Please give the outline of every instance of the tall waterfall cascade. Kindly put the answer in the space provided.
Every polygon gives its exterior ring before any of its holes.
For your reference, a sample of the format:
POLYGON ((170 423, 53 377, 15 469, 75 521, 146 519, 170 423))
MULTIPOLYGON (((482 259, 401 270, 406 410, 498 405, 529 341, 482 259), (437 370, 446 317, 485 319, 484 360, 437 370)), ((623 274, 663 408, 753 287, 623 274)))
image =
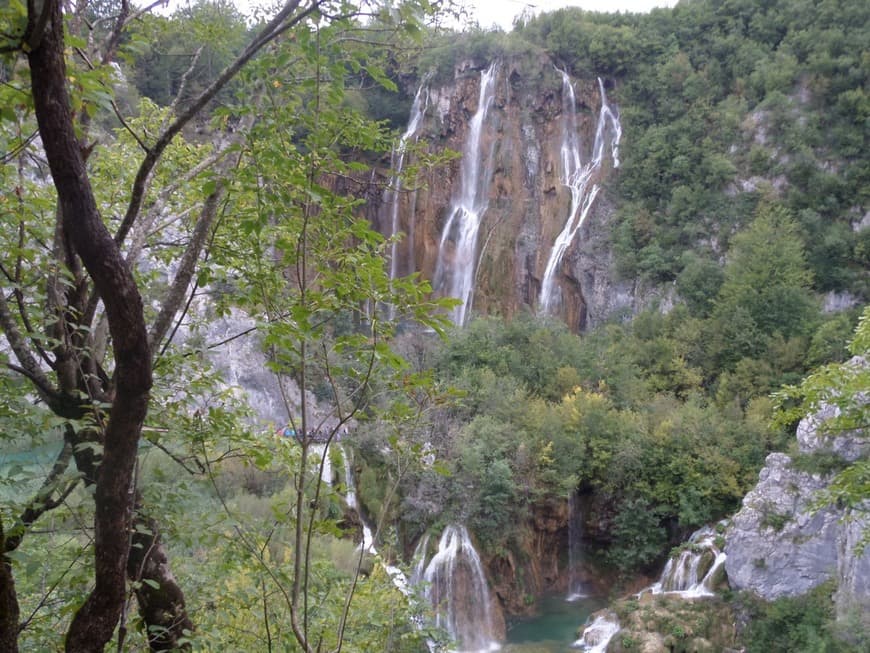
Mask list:
POLYGON ((467 530, 464 525, 450 525, 445 528, 440 538, 437 550, 429 562, 425 564, 425 549, 428 544, 427 537, 418 548, 412 584, 423 584, 423 596, 435 611, 435 626, 444 629, 457 646, 457 653, 471 653, 500 650, 500 645, 493 636, 494 626, 491 612, 489 588, 480 558, 474 547, 467 530))
POLYGON ((494 62, 481 75, 477 109, 471 120, 460 165, 460 177, 459 190, 454 194, 447 219, 440 238, 434 283, 434 287, 440 294, 457 298, 462 302, 451 313, 452 322, 460 326, 464 323, 472 304, 477 256, 477 243, 481 221, 488 207, 494 147, 494 141, 485 139, 484 133, 490 108, 493 102, 498 64, 494 62))
POLYGON ((581 154, 582 147, 577 125, 576 98, 572 82, 566 71, 560 71, 562 78, 562 99, 563 105, 561 159, 561 181, 571 191, 571 204, 566 221, 551 250, 542 280, 539 302, 540 312, 550 313, 559 302, 555 280, 556 272, 565 252, 574 240, 590 211, 600 190, 600 186, 595 180, 605 158, 605 147, 609 144, 613 167, 619 167, 619 144, 621 137, 621 125, 617 114, 608 103, 602 79, 598 78, 601 106, 599 112, 594 142, 589 158, 585 163, 581 154))
MULTIPOLYGON (((402 176, 408 145, 418 136, 418 132, 429 103, 428 76, 423 79, 415 95, 406 129, 393 149, 391 157, 391 168, 393 172, 389 185, 384 194, 384 205, 389 213, 390 230, 389 235, 392 239, 390 254, 390 277, 391 281, 399 277, 399 241, 396 237, 400 230, 400 195, 402 191, 402 176)), ((408 234, 409 252, 413 255, 413 209, 410 216, 410 233, 408 234)), ((389 318, 393 319, 395 315, 394 307, 390 306, 389 311, 389 318)), ((411 260, 411 268, 413 271, 413 260, 411 260)))
POLYGON ((688 546, 676 556, 669 559, 664 569, 660 580, 651 587, 653 594, 664 593, 676 595, 686 598, 695 598, 713 596, 715 583, 727 556, 716 543, 716 533, 711 527, 705 527, 695 532, 690 538, 688 546))

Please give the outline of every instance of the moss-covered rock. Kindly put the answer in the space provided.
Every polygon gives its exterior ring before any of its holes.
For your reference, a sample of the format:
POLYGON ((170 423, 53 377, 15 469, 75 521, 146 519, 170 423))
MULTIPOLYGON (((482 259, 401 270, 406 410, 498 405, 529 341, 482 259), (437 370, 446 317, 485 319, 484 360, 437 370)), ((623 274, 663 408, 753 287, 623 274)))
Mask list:
POLYGON ((703 653, 726 650, 737 646, 734 614, 729 604, 717 599, 690 600, 663 595, 645 594, 640 600, 628 599, 617 602, 613 607, 622 625, 622 630, 612 639, 608 649, 608 653, 703 653))

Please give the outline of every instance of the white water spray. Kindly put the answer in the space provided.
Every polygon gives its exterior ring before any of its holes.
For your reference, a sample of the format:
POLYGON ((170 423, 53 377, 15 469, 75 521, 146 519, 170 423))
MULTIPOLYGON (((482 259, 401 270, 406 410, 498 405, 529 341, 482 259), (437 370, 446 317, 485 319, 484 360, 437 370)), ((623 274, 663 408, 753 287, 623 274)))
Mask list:
MULTIPOLYGON (((378 557, 378 552, 374 545, 374 535, 359 509, 350 459, 343 447, 339 447, 344 467, 345 493, 345 501, 348 507, 356 512, 362 526, 363 540, 359 546, 367 553, 378 557)), ((403 571, 398 567, 381 560, 380 563, 396 588, 406 597, 410 599, 412 594, 408 579, 403 571)))
POLYGON ((615 614, 609 614, 605 616, 599 616, 588 626, 584 630, 580 638, 573 644, 572 648, 576 648, 593 653, 604 653, 611 639, 620 629, 620 625, 615 614))
POLYGON ((308 453, 313 454, 311 460, 319 467, 322 459, 322 468, 320 474, 321 481, 328 485, 332 486, 332 466, 327 445, 323 444, 310 444, 308 453))
POLYGON ((662 573, 661 580, 652 586, 651 591, 655 594, 663 593, 675 595, 685 598, 714 597, 714 586, 719 568, 723 565, 727 556, 716 544, 716 533, 709 527, 705 527, 692 534, 689 541, 690 546, 681 551, 678 555, 669 559, 662 573))
POLYGON ((462 326, 472 305, 477 252, 477 241, 481 220, 488 207, 490 180, 492 176, 493 144, 481 143, 488 112, 493 102, 497 65, 494 61, 481 75, 477 110, 471 121, 460 166, 460 189, 451 202, 450 212, 440 239, 434 286, 443 295, 458 298, 462 302, 450 313, 454 324, 462 326), (447 253, 448 243, 452 244, 452 256, 447 253))
POLYGON ((445 528, 439 541, 438 549, 428 565, 424 565, 425 549, 428 542, 425 538, 418 550, 419 556, 413 579, 425 582, 424 596, 436 612, 436 627, 443 628, 457 645, 457 652, 466 653, 500 650, 500 645, 493 637, 493 624, 488 586, 480 558, 472 543, 466 528, 462 525, 450 525, 445 528))
POLYGON ((348 507, 356 512, 360 520, 362 527, 363 540, 361 544, 363 550, 374 555, 377 554, 374 544, 374 537, 371 529, 365 521, 360 511, 358 502, 356 497, 355 484, 350 459, 342 447, 341 451, 344 468, 345 494, 345 501, 348 507))
POLYGON ((601 102, 594 143, 589 161, 583 164, 580 152, 581 145, 577 127, 576 97, 569 75, 564 71, 560 71, 562 78, 562 89, 563 109, 561 157, 562 183, 571 190, 571 204, 568 217, 552 248, 544 273, 539 303, 541 312, 550 313, 558 301, 555 291, 555 273, 565 252, 582 226, 601 188, 591 180, 600 169, 604 159, 605 144, 609 141, 613 167, 619 167, 619 142, 621 138, 621 125, 617 116, 608 104, 602 79, 598 78, 601 102))

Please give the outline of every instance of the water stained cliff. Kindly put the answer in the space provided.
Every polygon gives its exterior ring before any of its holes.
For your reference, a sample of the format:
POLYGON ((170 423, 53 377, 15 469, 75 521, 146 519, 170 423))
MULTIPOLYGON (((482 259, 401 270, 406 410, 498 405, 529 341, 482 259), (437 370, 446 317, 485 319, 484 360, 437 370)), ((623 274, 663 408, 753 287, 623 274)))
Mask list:
POLYGON ((606 189, 618 165, 617 148, 621 132, 616 104, 606 98, 607 79, 571 79, 542 54, 494 61, 463 61, 456 65, 452 81, 426 84, 427 105, 421 116, 417 103, 409 119, 416 136, 433 155, 449 150, 460 154, 446 164, 423 169, 415 181, 404 181, 404 191, 381 199, 391 205, 378 211, 378 228, 383 234, 404 233, 406 239, 393 250, 392 271, 400 275, 418 271, 431 280, 437 293, 460 297, 465 303, 451 317, 460 324, 474 314, 513 315, 523 310, 544 311, 563 320, 577 331, 600 322, 617 310, 635 308, 635 287, 613 280, 609 243, 609 221, 613 208, 606 189))

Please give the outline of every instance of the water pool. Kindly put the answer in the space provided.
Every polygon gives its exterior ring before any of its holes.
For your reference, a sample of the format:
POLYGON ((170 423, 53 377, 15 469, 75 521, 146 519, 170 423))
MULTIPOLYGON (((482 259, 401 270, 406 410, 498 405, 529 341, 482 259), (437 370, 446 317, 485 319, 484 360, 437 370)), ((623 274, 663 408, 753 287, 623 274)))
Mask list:
POLYGON ((572 602, 566 601, 564 596, 552 596, 541 599, 537 616, 509 622, 506 643, 502 650, 506 653, 560 653, 577 652, 570 647, 577 640, 577 632, 590 614, 606 606, 605 599, 583 598, 572 602))

